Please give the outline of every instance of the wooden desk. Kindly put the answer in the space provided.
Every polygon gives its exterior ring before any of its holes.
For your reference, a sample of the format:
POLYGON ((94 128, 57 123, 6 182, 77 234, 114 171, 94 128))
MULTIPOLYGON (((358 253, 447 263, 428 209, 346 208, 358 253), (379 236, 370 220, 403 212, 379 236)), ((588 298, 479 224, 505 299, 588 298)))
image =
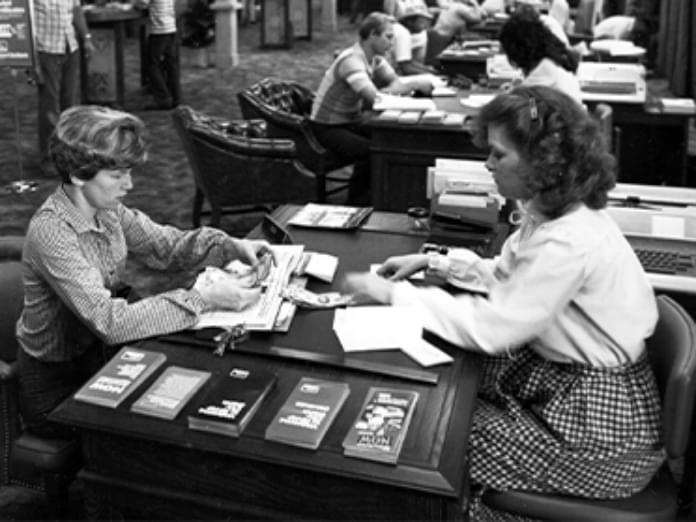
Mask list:
MULTIPOLYGON (((455 127, 432 124, 401 124, 397 122, 381 121, 374 117, 367 122, 371 132, 370 158, 371 172, 371 203, 376 209, 403 212, 410 206, 427 206, 426 191, 427 167, 435 165, 435 158, 442 157, 464 159, 485 159, 486 153, 473 145, 470 125, 455 127)), ((475 111, 466 108, 458 101, 461 96, 433 98, 437 108, 449 112, 473 115, 475 111)))
POLYGON ((123 9, 112 7, 92 7, 84 11, 95 49, 94 54, 88 59, 82 54, 81 79, 82 103, 89 103, 113 105, 123 108, 125 95, 124 69, 124 50, 126 34, 125 24, 137 21, 140 43, 141 85, 147 76, 146 66, 146 15, 144 11, 133 8, 123 9))
MULTIPOLYGON (((461 520, 467 487, 465 458, 470 419, 477 385, 479 356, 454 349, 449 351, 455 358, 455 363, 431 369, 439 373, 438 385, 421 384, 385 377, 274 358, 229 352, 222 358, 212 355, 210 348, 196 348, 154 340, 142 342, 142 347, 167 353, 166 366, 174 364, 213 371, 208 387, 237 364, 262 365, 275 369, 279 382, 238 439, 187 429, 186 415, 196 404, 195 396, 173 422, 130 413, 129 407, 162 370, 158 371, 116 410, 67 400, 52 413, 52 419, 77 427, 82 435, 84 466, 79 475, 84 480, 87 503, 93 516, 105 516, 112 508, 123 513, 127 519, 219 519, 236 518, 344 520, 461 520), (377 384, 416 389, 421 395, 397 466, 343 457, 341 443, 359 409, 369 386, 377 384), (345 381, 350 385, 351 394, 318 450, 312 451, 263 440, 265 428, 302 375, 345 381)), ((418 235, 405 236, 397 233, 400 221, 387 217, 388 232, 366 231, 343 233, 292 229, 293 236, 309 248, 329 252, 341 257, 337 277, 350 270, 367 269, 370 263, 381 261, 386 255, 413 252, 424 239, 418 235)), ((263 352, 273 344, 332 353, 342 353, 331 327, 333 311, 304 311, 298 313, 288 334, 252 334, 247 346, 263 352)), ((384 351, 360 356, 393 364, 418 366, 398 351, 384 351)), ((318 292, 330 288, 327 284, 312 283, 310 287, 318 292)))

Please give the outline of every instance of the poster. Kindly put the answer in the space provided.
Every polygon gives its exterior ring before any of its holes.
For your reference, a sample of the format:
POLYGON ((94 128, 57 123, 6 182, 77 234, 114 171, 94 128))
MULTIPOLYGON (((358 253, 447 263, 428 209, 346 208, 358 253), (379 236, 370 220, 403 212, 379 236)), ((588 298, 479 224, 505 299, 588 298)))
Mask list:
POLYGON ((31 22, 33 13, 32 14, 32 0, 0 0, 0 67, 34 67, 34 49, 33 34, 31 22))

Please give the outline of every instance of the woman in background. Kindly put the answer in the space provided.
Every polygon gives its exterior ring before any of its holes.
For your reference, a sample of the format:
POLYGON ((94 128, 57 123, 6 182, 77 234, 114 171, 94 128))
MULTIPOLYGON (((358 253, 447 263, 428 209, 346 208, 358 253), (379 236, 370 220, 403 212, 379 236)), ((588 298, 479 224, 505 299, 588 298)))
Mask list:
MULTIPOLYGON (((629 496, 644 488, 662 463, 660 402, 654 377, 645 352, 645 341, 652 333, 658 316, 653 291, 635 254, 613 219, 603 209, 613 184, 614 159, 607 151, 596 124, 582 107, 558 90, 534 85, 499 95, 481 110, 476 142, 491 149, 486 164, 502 196, 519 201, 522 212, 521 227, 507 239, 498 258, 482 259, 471 252, 453 257, 417 254, 389 258, 376 274, 348 274, 346 284, 349 290, 378 302, 416 306, 425 328, 456 345, 485 355, 481 385, 469 440, 470 477, 479 488, 527 490, 595 498, 617 498, 629 496), (424 268, 441 277, 484 282, 488 295, 452 295, 439 288, 416 288, 403 279, 424 268)), ((484 519, 486 508, 474 494, 470 520, 484 519)))
POLYGON ((577 70, 579 59, 576 53, 560 40, 541 19, 536 9, 528 5, 520 5, 503 26, 499 37, 500 43, 511 65, 521 68, 524 78, 522 82, 525 85, 543 85, 561 90, 580 104, 582 103, 579 82, 575 74, 577 70))

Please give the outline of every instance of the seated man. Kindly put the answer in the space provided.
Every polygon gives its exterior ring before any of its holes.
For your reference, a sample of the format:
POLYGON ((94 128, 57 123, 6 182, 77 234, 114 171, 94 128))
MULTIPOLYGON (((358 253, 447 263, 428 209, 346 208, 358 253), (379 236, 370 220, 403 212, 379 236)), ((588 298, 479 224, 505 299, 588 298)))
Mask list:
POLYGON ((392 49, 390 55, 390 61, 396 72, 401 75, 407 75, 429 73, 436 72, 433 68, 425 64, 426 52, 428 41, 427 29, 430 25, 433 17, 424 4, 413 3, 405 6, 398 17, 398 22, 393 25, 394 36, 392 49))
POLYGON ((426 58, 426 64, 432 64, 440 53, 449 45, 453 42, 458 35, 466 31, 467 27, 481 22, 485 17, 485 12, 479 5, 476 0, 440 0, 441 11, 433 28, 428 31, 428 38, 426 58))
POLYGON ((390 48, 394 33, 392 17, 384 13, 373 12, 363 19, 359 29, 359 41, 339 54, 324 75, 313 104, 310 121, 316 137, 321 144, 343 159, 355 162, 349 193, 350 203, 357 204, 368 202, 369 174, 369 131, 362 124, 362 110, 371 108, 380 91, 393 94, 407 94, 417 90, 429 93, 433 85, 427 77, 399 77, 384 56, 390 48))
POLYGON ((266 242, 234 239, 221 231, 205 227, 190 231, 156 224, 140 211, 125 206, 120 200, 132 189, 131 169, 144 163, 148 154, 144 122, 130 114, 98 106, 76 106, 61 113, 50 143, 50 156, 62 182, 35 213, 28 226, 23 253, 24 308, 17 324, 19 388, 20 407, 26 430, 44 437, 71 437, 70 429, 48 422, 47 415, 76 390, 115 352, 114 347, 132 341, 185 329, 194 325, 204 310, 216 308, 243 309, 260 296, 260 288, 245 287, 225 271, 216 269, 237 258, 256 267, 260 256, 273 253, 266 242), (122 294, 131 281, 125 268, 127 259, 155 271, 167 273, 186 271, 194 274, 206 267, 193 284, 129 302, 122 294))

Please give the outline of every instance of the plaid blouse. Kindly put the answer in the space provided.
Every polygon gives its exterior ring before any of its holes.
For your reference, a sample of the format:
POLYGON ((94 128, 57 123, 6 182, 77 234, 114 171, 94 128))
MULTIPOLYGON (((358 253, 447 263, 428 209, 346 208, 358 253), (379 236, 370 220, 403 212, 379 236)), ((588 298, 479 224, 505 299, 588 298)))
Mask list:
POLYGON ((79 48, 73 23, 73 10, 81 5, 79 0, 34 0, 35 22, 35 35, 37 51, 54 54, 63 54, 67 51, 74 52, 79 48))
POLYGON ((237 256, 236 240, 221 231, 205 227, 190 231, 182 231, 174 227, 158 225, 141 212, 121 206, 114 210, 98 210, 96 217, 97 225, 89 222, 70 201, 61 186, 40 207, 29 224, 23 254, 24 308, 16 329, 19 344, 27 354, 44 361, 65 361, 76 357, 100 342, 112 345, 180 330, 194 325, 205 304, 197 290, 177 289, 147 297, 133 303, 115 295, 125 286, 124 275, 127 256, 147 268, 164 272, 198 269, 208 265, 221 266, 237 256))

